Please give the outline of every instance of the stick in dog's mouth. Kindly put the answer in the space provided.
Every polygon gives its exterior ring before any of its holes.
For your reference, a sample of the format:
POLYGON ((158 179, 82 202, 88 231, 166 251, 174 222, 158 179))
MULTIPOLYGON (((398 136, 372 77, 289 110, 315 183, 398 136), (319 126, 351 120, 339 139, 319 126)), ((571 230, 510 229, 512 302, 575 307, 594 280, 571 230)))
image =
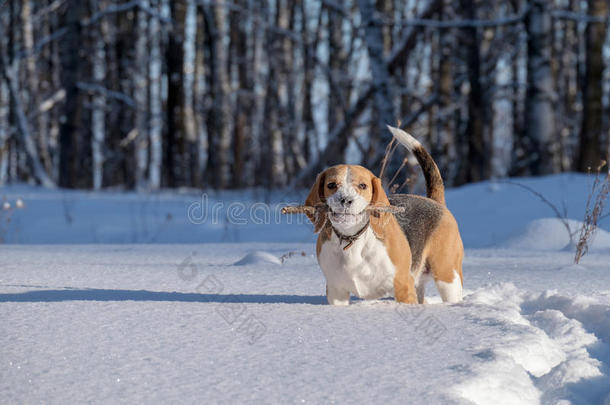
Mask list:
MULTIPOLYGON (((281 214, 306 214, 304 213, 314 214, 318 211, 328 211, 329 209, 327 205, 309 206, 302 205, 300 206, 288 206, 281 209, 281 214)), ((360 215, 365 211, 369 213, 375 214, 384 213, 393 213, 395 214, 404 212, 405 208, 396 206, 368 206, 364 211, 358 214, 341 213, 337 213, 331 212, 332 214, 347 215, 360 215)))

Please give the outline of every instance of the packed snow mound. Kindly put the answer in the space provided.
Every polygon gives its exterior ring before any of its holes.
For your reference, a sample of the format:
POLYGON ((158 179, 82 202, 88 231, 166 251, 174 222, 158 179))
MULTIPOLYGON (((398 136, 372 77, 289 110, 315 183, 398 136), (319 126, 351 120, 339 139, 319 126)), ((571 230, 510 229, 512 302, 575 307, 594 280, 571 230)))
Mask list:
MULTIPOLYGON (((502 244, 501 247, 511 249, 516 249, 546 251, 559 251, 565 249, 572 250, 569 234, 563 221, 557 218, 542 218, 530 222, 522 230, 502 244)), ((589 247, 589 251, 601 251, 610 250, 610 233, 602 229, 598 228, 593 236, 589 247)), ((566 219, 571 232, 576 232, 574 238, 574 243, 577 243, 582 223, 581 221, 566 219)))
POLYGON ((233 264, 236 266, 240 266, 260 264, 275 264, 280 265, 282 264, 281 260, 277 257, 267 252, 261 251, 255 251, 248 254, 238 261, 233 264))

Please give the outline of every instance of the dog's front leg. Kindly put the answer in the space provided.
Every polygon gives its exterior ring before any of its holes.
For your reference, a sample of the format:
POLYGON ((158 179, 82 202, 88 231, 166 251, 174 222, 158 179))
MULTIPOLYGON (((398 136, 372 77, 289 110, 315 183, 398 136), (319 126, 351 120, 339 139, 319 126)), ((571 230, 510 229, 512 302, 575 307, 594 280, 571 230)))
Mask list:
POLYGON ((410 272, 403 272, 397 275, 394 280, 395 299, 399 302, 404 303, 414 304, 418 302, 413 278, 410 272))
POLYGON ((349 291, 337 288, 327 285, 326 290, 327 300, 330 305, 349 305, 350 301, 350 295, 349 291))

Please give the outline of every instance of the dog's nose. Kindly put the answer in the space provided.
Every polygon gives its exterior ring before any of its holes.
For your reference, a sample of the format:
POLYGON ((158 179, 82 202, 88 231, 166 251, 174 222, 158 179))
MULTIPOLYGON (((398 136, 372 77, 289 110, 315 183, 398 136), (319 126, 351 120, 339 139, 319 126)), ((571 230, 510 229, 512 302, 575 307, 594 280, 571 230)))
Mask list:
POLYGON ((348 207, 352 205, 353 199, 351 198, 342 198, 340 201, 343 206, 347 206, 348 207))

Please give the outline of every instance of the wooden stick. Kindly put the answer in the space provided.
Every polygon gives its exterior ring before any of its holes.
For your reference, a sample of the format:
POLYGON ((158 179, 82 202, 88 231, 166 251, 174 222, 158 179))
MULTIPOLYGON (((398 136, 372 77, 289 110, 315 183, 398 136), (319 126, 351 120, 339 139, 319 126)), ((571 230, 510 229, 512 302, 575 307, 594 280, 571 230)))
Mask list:
MULTIPOLYGON (((318 211, 324 211, 328 210, 327 206, 322 205, 317 207, 309 206, 293 206, 283 207, 281 211, 282 214, 314 214, 318 211)), ((391 206, 370 206, 365 209, 369 213, 401 213, 405 211, 405 207, 391 206)))

